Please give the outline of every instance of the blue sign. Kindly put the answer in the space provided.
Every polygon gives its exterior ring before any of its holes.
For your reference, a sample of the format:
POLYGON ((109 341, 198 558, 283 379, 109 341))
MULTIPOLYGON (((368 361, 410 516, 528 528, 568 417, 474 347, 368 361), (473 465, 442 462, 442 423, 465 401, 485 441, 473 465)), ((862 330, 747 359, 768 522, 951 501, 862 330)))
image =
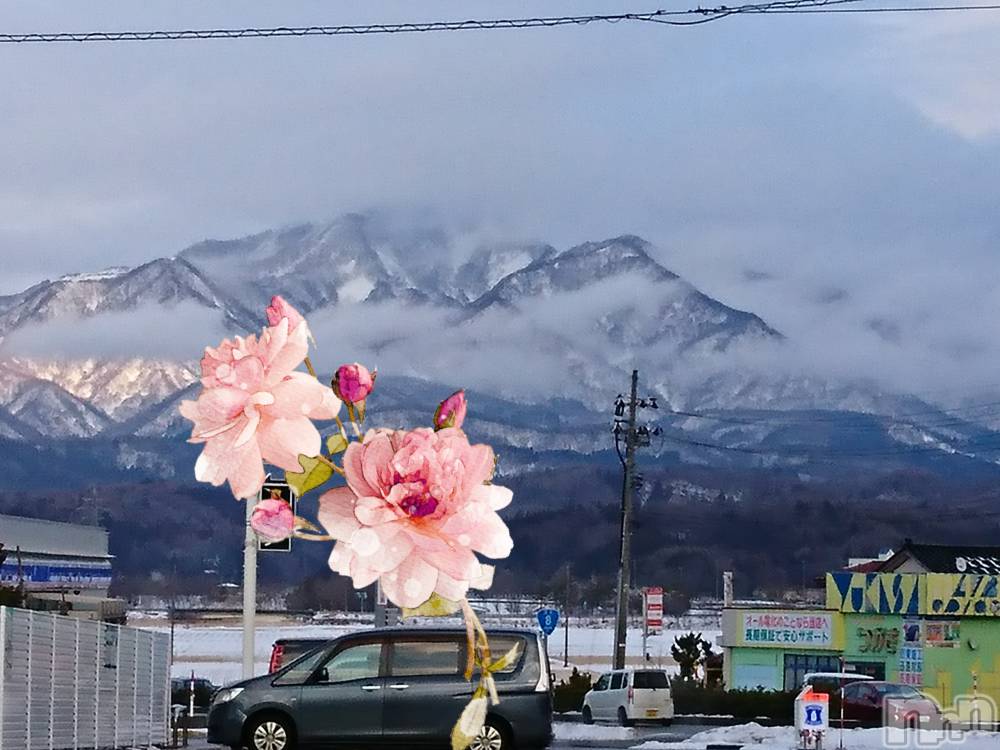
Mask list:
POLYGON ((824 724, 823 717, 823 705, 807 705, 805 708, 805 724, 808 726, 821 726, 824 724))
POLYGON ((555 630, 559 620, 559 613, 556 609, 544 608, 537 611, 537 617, 541 631, 547 636, 551 635, 555 630))

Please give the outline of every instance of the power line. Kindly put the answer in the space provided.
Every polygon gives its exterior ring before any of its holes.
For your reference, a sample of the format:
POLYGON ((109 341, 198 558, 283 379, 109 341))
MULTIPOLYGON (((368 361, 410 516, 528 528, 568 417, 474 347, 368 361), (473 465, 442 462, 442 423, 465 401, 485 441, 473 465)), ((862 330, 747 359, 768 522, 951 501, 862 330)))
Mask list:
MULTIPOLYGON (((805 8, 798 10, 777 9, 769 12, 778 14, 799 13, 851 13, 855 14, 868 13, 911 13, 934 12, 983 11, 995 11, 1000 10, 1000 4, 990 4, 986 5, 944 5, 906 6, 859 7, 851 8, 805 8)), ((762 11, 744 11, 749 14, 762 11)))
MULTIPOLYGON (((266 38, 387 34, 537 28, 547 28, 571 25, 581 26, 597 23, 648 22, 679 26, 693 26, 737 15, 771 13, 792 13, 838 9, 833 7, 857 3, 865 0, 772 0, 768 2, 683 10, 663 10, 587 15, 392 23, 193 29, 125 31, 55 32, 0 33, 0 43, 28 44, 32 43, 139 42, 186 40, 266 38)), ((967 6, 968 10, 983 9, 983 6, 967 6)))

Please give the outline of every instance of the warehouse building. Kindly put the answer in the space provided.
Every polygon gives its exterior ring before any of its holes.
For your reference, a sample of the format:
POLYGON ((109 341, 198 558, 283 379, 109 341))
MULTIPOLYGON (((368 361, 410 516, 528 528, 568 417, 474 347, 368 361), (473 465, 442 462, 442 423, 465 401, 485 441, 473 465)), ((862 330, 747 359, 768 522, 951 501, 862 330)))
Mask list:
POLYGON ((731 607, 724 610, 722 642, 725 656, 724 679, 729 688, 798 690, 806 673, 814 671, 847 671, 916 687, 948 706, 960 695, 985 695, 1000 701, 1000 548, 939 545, 914 545, 910 540, 874 570, 833 572, 826 575, 825 606, 804 609, 731 607))
POLYGON ((38 609, 51 609, 98 619, 118 619, 124 616, 124 603, 109 598, 108 593, 112 578, 112 557, 109 553, 108 532, 98 527, 6 515, 0 515, 0 542, 3 560, 0 564, 0 585, 12 588, 22 588, 28 597, 27 607, 38 609))

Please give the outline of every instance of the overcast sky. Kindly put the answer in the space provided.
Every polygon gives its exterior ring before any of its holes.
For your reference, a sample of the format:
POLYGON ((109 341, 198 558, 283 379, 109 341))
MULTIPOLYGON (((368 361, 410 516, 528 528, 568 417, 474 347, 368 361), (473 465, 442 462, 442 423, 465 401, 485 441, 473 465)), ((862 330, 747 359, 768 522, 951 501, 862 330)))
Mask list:
MULTIPOLYGON (((631 23, 535 30, 276 40, 70 45, 0 45, 0 253, 6 273, 0 293, 16 291, 39 279, 170 255, 203 237, 231 237, 297 221, 328 219, 351 209, 425 207, 505 237, 544 240, 560 246, 629 232, 655 242, 661 262, 726 303, 756 312, 792 338, 875 369, 896 368, 918 389, 941 385, 926 374, 945 360, 974 387, 1000 386, 1000 274, 996 264, 1000 240, 1000 12, 943 15, 742 17, 688 29, 631 23)), ((654 9, 657 3, 589 2, 153 2, 0 2, 2 32, 320 24, 654 9)), ((658 6, 681 8, 691 3, 663 1, 658 6)))

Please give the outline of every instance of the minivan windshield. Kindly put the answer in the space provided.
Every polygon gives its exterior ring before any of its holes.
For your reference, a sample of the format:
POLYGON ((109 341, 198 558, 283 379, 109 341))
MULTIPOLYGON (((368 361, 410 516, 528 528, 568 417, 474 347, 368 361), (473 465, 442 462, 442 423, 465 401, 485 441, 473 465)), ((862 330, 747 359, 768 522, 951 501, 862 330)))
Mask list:
POLYGON ((315 670, 327 652, 326 647, 318 647, 313 651, 304 655, 294 662, 273 681, 272 685, 302 685, 315 670))
POLYGON ((637 671, 634 675, 633 687, 639 689, 655 689, 666 688, 669 686, 666 674, 660 671, 637 671))

